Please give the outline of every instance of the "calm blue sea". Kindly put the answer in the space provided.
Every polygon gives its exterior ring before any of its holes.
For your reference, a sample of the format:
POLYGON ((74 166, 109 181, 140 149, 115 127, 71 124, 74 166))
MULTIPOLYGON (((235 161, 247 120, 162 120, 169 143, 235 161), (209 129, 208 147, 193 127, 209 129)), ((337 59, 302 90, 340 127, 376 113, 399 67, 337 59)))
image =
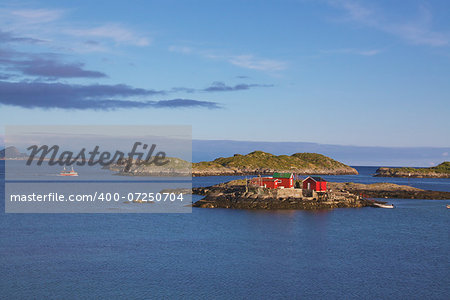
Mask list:
MULTIPOLYGON (((361 299, 450 299, 449 252, 449 210, 444 207, 449 201, 387 199, 398 207, 392 210, 370 208, 315 211, 256 211, 194 208, 191 214, 10 214, 0 213, 0 298, 5 299, 103 299, 116 298, 133 299, 156 298, 244 298, 361 299)), ((408 178, 372 178, 375 167, 357 167, 361 175, 351 176, 323 176, 330 180, 368 183, 380 181, 408 184, 408 178)), ((420 188, 450 191, 450 179, 410 179, 409 184, 420 188)), ((230 177, 194 177, 193 186, 203 186, 234 179, 230 177)), ((1 172, 0 197, 4 198, 4 171, 1 172)))

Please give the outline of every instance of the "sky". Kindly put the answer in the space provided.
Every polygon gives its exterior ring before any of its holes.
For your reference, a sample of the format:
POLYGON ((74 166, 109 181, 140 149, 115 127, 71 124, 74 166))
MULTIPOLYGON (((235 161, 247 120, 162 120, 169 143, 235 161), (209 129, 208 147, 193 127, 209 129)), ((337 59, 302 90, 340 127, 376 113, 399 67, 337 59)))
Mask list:
POLYGON ((0 2, 0 128, 10 125, 191 125, 193 139, 218 140, 307 142, 342 145, 397 147, 450 147, 450 1, 358 1, 354 0, 236 1, 30 1, 0 2))

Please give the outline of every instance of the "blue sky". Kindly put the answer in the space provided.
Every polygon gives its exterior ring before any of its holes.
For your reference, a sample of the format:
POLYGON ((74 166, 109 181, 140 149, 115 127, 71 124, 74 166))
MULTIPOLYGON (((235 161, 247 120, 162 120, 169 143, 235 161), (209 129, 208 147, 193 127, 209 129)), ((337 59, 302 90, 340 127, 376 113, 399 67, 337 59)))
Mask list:
POLYGON ((192 125, 194 139, 225 139, 251 141, 296 141, 358 146, 450 147, 450 25, 448 1, 365 1, 342 0, 318 1, 298 0, 294 1, 13 1, 0 5, 0 126, 19 124, 67 124, 192 125))

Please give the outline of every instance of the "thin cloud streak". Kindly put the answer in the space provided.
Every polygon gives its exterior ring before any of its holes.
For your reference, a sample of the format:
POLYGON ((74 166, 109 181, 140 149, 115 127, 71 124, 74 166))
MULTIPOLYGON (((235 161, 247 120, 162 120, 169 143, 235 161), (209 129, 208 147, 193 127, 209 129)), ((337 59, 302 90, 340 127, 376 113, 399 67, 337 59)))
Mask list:
POLYGON ((276 60, 268 59, 262 59, 256 58, 252 55, 239 55, 237 56, 232 56, 227 60, 232 64, 244 68, 262 71, 279 71, 283 70, 287 68, 286 62, 276 60))
POLYGON ((153 105, 154 107, 161 108, 172 108, 193 107, 201 107, 211 109, 218 109, 222 108, 218 103, 214 102, 207 101, 203 101, 188 99, 173 99, 171 100, 162 100, 156 101, 153 105))
POLYGON ((320 51, 321 53, 328 54, 350 54, 364 56, 373 56, 381 53, 382 51, 383 50, 375 49, 371 49, 367 50, 357 49, 346 48, 344 49, 340 49, 324 50, 320 51))
POLYGON ((0 43, 13 43, 17 42, 22 43, 29 43, 34 44, 43 42, 43 40, 35 39, 36 38, 22 37, 17 37, 15 36, 10 32, 0 30, 0 43))
POLYGON ((214 102, 189 99, 153 100, 138 101, 136 100, 118 100, 113 98, 120 97, 147 96, 150 95, 162 94, 158 91, 135 88, 125 85, 90 85, 90 86, 55 83, 17 82, 8 82, 0 81, 0 104, 25 108, 37 108, 50 109, 54 108, 67 109, 90 110, 113 110, 123 108, 198 108, 218 109, 222 107, 218 103, 214 102))
POLYGON ((171 52, 179 53, 187 55, 197 55, 201 57, 213 60, 218 60, 225 61, 231 64, 242 68, 261 71, 273 72, 277 71, 281 71, 287 68, 287 63, 284 61, 272 59, 260 58, 250 54, 240 55, 225 55, 217 54, 211 51, 198 50, 191 47, 181 46, 171 46, 167 49, 171 52))
POLYGON ((242 83, 234 85, 228 85, 223 82, 219 81, 214 81, 211 85, 207 87, 202 89, 198 89, 182 87, 175 87, 169 90, 168 92, 174 92, 172 93, 183 92, 189 93, 202 92, 222 92, 237 91, 248 90, 252 88, 259 87, 273 87, 273 85, 269 84, 250 84, 242 83))
POLYGON ((229 86, 222 82, 213 82, 211 86, 204 89, 201 91, 208 92, 219 92, 234 91, 247 90, 254 87, 273 87, 273 85, 253 84, 238 84, 233 86, 229 86))

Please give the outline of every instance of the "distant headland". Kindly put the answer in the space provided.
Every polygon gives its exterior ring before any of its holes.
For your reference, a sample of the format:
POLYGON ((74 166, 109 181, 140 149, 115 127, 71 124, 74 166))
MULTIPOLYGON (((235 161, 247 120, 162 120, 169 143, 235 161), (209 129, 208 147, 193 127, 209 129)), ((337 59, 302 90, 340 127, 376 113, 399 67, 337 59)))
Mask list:
POLYGON ((412 168, 408 167, 396 168, 390 168, 384 167, 377 169, 375 176, 380 177, 401 177, 424 178, 450 178, 450 161, 446 161, 436 166, 427 168, 412 168))
POLYGON ((10 146, 0 150, 0 160, 6 160, 4 159, 15 160, 24 160, 28 158, 28 155, 24 153, 21 153, 17 148, 13 146, 10 146))

